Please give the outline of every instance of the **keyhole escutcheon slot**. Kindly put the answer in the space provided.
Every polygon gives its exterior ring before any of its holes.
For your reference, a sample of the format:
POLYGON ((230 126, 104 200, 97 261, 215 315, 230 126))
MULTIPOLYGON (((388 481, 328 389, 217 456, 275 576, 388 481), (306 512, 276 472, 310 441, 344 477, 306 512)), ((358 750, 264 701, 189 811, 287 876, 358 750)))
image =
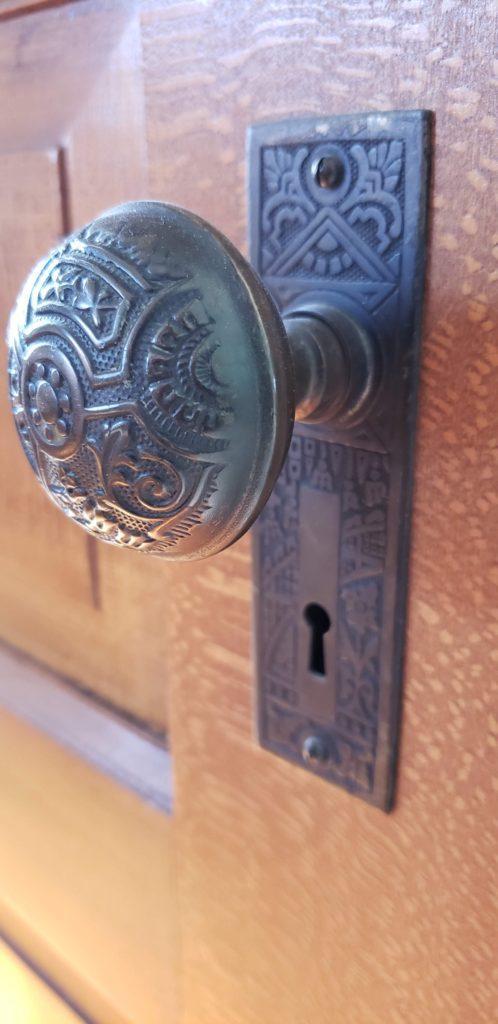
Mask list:
POLYGON ((311 630, 308 666, 310 671, 318 675, 325 676, 326 672, 324 637, 329 630, 331 625, 331 620, 329 615, 323 606, 317 603, 309 603, 304 610, 304 617, 311 630))

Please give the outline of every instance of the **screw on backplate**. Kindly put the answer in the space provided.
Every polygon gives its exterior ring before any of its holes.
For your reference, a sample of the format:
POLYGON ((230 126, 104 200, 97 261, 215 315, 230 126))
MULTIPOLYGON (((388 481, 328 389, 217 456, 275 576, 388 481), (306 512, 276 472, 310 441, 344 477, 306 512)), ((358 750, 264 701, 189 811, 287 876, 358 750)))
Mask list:
POLYGON ((338 154, 329 154, 331 155, 320 157, 314 170, 315 179, 320 188, 333 189, 339 188, 344 178, 345 170, 343 161, 338 154))
POLYGON ((302 757, 307 766, 313 769, 317 769, 324 766, 329 759, 329 752, 327 744, 324 738, 318 735, 310 734, 304 739, 302 747, 302 757))

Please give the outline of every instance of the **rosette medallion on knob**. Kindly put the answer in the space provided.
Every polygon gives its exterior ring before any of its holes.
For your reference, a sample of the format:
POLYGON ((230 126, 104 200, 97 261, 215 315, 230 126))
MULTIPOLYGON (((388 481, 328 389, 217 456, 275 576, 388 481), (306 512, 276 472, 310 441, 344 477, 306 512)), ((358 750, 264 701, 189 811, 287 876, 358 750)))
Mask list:
POLYGON ((283 319, 257 275, 227 239, 201 219, 178 208, 155 202, 138 202, 112 209, 66 240, 35 268, 21 291, 10 321, 8 336, 11 399, 18 432, 33 469, 55 503, 80 525, 109 542, 176 559, 196 559, 218 552, 236 540, 250 526, 270 494, 286 454, 295 416, 313 422, 330 420, 346 426, 362 415, 374 392, 377 375, 374 346, 366 328, 322 298, 289 310, 283 319))

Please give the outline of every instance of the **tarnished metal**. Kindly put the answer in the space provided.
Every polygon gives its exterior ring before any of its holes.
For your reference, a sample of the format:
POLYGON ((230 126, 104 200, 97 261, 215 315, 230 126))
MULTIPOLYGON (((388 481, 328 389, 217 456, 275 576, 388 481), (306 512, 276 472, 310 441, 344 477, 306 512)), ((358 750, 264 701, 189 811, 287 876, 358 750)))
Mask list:
POLYGON ((255 614, 257 635, 259 741, 267 748, 387 810, 392 805, 397 745, 404 633, 415 400, 424 267, 430 115, 422 111, 302 119, 252 128, 250 140, 251 258, 289 325, 289 310, 324 309, 330 326, 337 329, 341 315, 356 326, 348 335, 349 369, 339 374, 343 387, 327 398, 336 404, 332 422, 296 423, 287 461, 254 531, 255 614))
POLYGON ((364 330, 343 314, 314 301, 288 312, 288 336, 276 307, 254 271, 223 235, 194 215, 165 204, 144 202, 125 205, 107 212, 60 245, 34 271, 23 288, 9 326, 11 396, 19 435, 34 470, 53 500, 80 525, 106 541, 172 559, 202 558, 220 551, 241 536, 265 504, 287 453, 295 410, 299 418, 319 422, 334 416, 349 416, 354 403, 371 395, 373 377, 365 372, 359 353, 370 347, 364 330))
POLYGON ((201 558, 221 550, 243 534, 267 499, 289 446, 294 408, 294 379, 291 355, 280 316, 256 274, 227 240, 194 215, 161 203, 140 202, 110 210, 61 245, 36 267, 22 291, 9 326, 11 400, 20 438, 33 468, 54 502, 78 523, 108 542, 175 559, 201 558))

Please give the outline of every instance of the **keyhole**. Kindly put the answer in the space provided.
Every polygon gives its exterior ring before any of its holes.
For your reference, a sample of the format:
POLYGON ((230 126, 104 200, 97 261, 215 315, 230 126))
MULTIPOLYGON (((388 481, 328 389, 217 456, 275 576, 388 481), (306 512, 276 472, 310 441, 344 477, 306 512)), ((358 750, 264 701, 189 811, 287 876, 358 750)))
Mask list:
POLYGON ((309 670, 314 673, 322 676, 326 674, 325 659, 324 637, 330 628, 331 622, 330 618, 326 610, 320 605, 316 603, 309 603, 304 610, 304 616, 306 621, 310 627, 311 631, 309 654, 309 670))

